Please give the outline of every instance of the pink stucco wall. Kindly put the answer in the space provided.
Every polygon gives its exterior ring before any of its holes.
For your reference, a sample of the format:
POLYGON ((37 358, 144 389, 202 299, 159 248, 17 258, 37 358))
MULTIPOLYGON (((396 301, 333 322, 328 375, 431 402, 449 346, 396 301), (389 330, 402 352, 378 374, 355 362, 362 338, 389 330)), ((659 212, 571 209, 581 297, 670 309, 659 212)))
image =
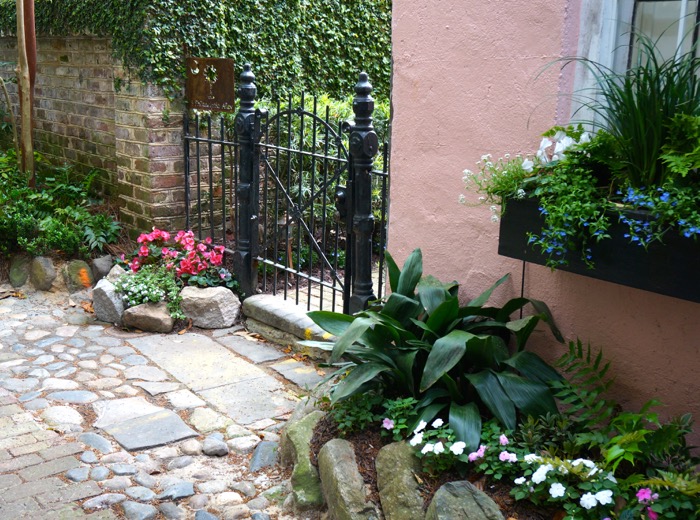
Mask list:
MULTIPOLYGON (((425 271, 445 280, 458 279, 463 297, 475 296, 504 273, 512 273, 512 279, 495 297, 502 300, 519 295, 522 263, 497 255, 498 225, 492 222, 488 206, 465 207, 456 202, 460 193, 475 201, 478 195, 463 192, 462 170, 473 169, 482 154, 532 153, 539 144, 539 134, 556 123, 566 123, 570 108, 565 98, 557 95, 571 93, 572 77, 562 76, 556 66, 534 78, 557 57, 574 54, 578 40, 580 1, 510 0, 484 0, 477 2, 458 0, 393 0, 393 94, 392 166, 389 249, 400 263, 417 246, 423 250, 425 271)), ((548 302, 564 335, 603 348, 617 375, 615 397, 631 409, 654 397, 666 403, 663 415, 691 412, 700 418, 700 305, 528 264, 525 273, 525 294, 548 302)), ((541 332, 535 338, 542 353, 556 358, 564 349, 541 332)))

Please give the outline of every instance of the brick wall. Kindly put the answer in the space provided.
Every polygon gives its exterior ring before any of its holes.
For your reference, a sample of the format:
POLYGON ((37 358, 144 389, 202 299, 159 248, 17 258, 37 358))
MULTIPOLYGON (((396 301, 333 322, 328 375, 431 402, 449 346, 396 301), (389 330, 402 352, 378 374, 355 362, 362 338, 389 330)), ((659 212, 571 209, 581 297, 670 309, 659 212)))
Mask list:
MULTIPOLYGON (((171 104, 156 87, 123 80, 123 86, 115 91, 115 78, 122 80, 126 75, 119 64, 112 60, 109 40, 92 36, 39 37, 37 43, 37 75, 35 95, 35 148, 55 164, 71 163, 81 170, 97 169, 105 172, 98 177, 98 185, 119 207, 121 221, 135 234, 155 226, 171 229, 184 227, 184 195, 181 108, 171 104)), ((16 39, 4 36, 0 41, 0 61, 17 62, 16 39)), ((8 83, 15 114, 17 109, 16 85, 8 83)), ((4 80, 15 76, 12 65, 1 70, 4 80)))

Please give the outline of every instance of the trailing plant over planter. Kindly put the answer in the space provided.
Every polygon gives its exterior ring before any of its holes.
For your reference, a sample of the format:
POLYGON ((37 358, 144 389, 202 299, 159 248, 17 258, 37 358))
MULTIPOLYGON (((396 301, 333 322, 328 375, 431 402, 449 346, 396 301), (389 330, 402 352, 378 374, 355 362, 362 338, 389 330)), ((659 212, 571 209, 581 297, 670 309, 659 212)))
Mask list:
POLYGON ((628 71, 620 74, 583 58, 566 58, 564 64, 581 63, 593 72, 598 87, 592 92, 583 92, 584 106, 598 116, 593 121, 580 121, 596 129, 593 135, 583 131, 583 126, 556 127, 545 133, 538 150, 534 155, 509 157, 495 161, 487 154, 478 163, 480 170, 476 175, 467 169, 463 174, 468 189, 474 187, 482 195, 481 202, 500 205, 502 212, 507 212, 507 199, 536 198, 544 223, 543 230, 529 233, 529 244, 546 256, 549 267, 566 266, 576 255, 590 268, 595 267, 594 244, 610 238, 611 223, 618 220, 626 226, 625 238, 644 249, 656 242, 662 243, 671 229, 686 238, 696 239, 700 233, 700 94, 700 59, 696 57, 696 50, 664 60, 659 59, 654 42, 638 35, 639 53, 637 60, 628 71))
POLYGON ((332 403, 373 390, 387 398, 412 398, 417 399, 415 424, 431 421, 439 415, 448 420, 456 436, 473 449, 478 445, 483 417, 494 417, 507 428, 514 429, 520 415, 539 415, 556 412, 556 406, 548 382, 561 378, 559 374, 538 356, 525 350, 528 339, 539 322, 544 321, 558 340, 562 338, 546 305, 541 301, 525 298, 515 298, 498 307, 485 306, 493 291, 507 279, 507 274, 475 299, 461 306, 457 297, 458 283, 443 284, 431 277, 422 278, 422 252, 417 249, 409 256, 401 271, 388 253, 389 279, 392 293, 387 299, 353 316, 323 311, 312 312, 308 314, 321 328, 339 337, 335 343, 304 342, 331 351, 331 362, 340 367, 331 377, 342 376, 330 393, 332 403), (513 320, 510 316, 530 304, 537 313, 513 320))

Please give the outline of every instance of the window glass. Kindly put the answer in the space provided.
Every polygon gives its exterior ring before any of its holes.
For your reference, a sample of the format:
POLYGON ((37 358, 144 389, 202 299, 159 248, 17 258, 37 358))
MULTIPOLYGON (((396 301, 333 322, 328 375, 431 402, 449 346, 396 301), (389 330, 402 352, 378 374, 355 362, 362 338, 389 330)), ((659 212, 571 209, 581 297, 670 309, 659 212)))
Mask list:
MULTIPOLYGON (((683 0, 669 1, 648 0, 636 2, 634 20, 634 31, 645 35, 656 43, 661 59, 668 59, 673 57, 679 47, 681 53, 689 52, 693 44, 698 4, 697 0, 683 0)), ((637 48, 633 48, 631 57, 632 63, 636 58, 637 48)))

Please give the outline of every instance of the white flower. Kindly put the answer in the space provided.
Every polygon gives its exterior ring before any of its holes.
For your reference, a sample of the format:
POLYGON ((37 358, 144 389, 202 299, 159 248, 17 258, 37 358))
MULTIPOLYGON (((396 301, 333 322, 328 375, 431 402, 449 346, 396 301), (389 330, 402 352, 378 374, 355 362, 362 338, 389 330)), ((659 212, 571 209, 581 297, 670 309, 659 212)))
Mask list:
POLYGON ((580 505, 586 509, 590 509, 596 506, 597 504, 597 500, 595 496, 589 492, 588 492, 581 497, 580 501, 580 505))
POLYGON ((584 132, 581 136, 579 140, 579 144, 582 144, 590 142, 591 138, 589 133, 588 132, 584 132))
POLYGON ((567 137, 566 132, 562 130, 558 130, 553 137, 553 140, 556 142, 560 141, 565 138, 567 137))
POLYGON ((485 201, 486 199, 486 197, 482 196, 481 196, 477 199, 481 202, 485 201))
POLYGON ((595 463, 588 459, 584 459, 580 458, 571 462, 572 466, 577 466, 580 464, 582 464, 587 467, 592 469, 596 467, 595 463))
POLYGON ((465 204, 466 202, 466 197, 462 194, 460 194, 458 200, 460 204, 465 204))
POLYGON ((491 158, 491 154, 486 154, 481 156, 481 161, 487 161, 491 158))
POLYGON ((527 172, 529 173, 533 171, 534 166, 534 162, 533 161, 529 159, 525 159, 522 164, 522 169, 527 172))
POLYGON ((617 479, 614 476, 612 472, 609 472, 606 476, 605 478, 608 480, 609 480, 614 483, 617 483, 617 479))
POLYGON ((491 216, 491 221, 494 222, 494 223, 499 221, 499 219, 498 215, 495 214, 491 216))
POLYGON ((532 480, 536 485, 544 481, 548 472, 553 470, 553 466, 550 464, 541 465, 532 475, 532 480))
POLYGON ((524 456, 524 461, 529 464, 533 462, 538 462, 542 460, 541 457, 535 454, 528 454, 524 456))
POLYGON ((416 446, 421 443, 423 442, 423 434, 422 432, 417 434, 408 442, 412 446, 416 446))
POLYGON ((439 454, 444 452, 445 451, 444 444, 443 446, 442 442, 437 442, 434 446, 433 452, 436 454, 439 454))
POLYGON ((434 428, 438 428, 442 426, 444 423, 444 421, 442 419, 438 418, 432 423, 432 427, 434 428))
POLYGON ((463 172, 463 180, 467 180, 469 177, 473 176, 473 172, 471 170, 467 169, 466 168, 463 172))
POLYGON ((422 454, 426 454, 433 451, 435 445, 428 443, 422 448, 421 452, 422 454))
POLYGON ((515 479, 514 482, 517 485, 521 485, 526 482, 526 478, 524 476, 515 479))
POLYGON ((613 494, 612 490, 603 490, 598 492, 594 495, 596 500, 602 505, 612 504, 613 500, 612 496, 613 494))
POLYGON ((524 199, 526 195, 526 192, 521 188, 522 189, 518 189, 516 193, 516 198, 519 199, 524 199))
POLYGON ((496 213, 498 211, 498 207, 495 205, 491 205, 490 208, 489 208, 492 213, 496 213))
POLYGON ((466 443, 461 441, 460 441, 453 443, 449 449, 455 455, 462 455, 466 447, 466 443))
POLYGON ((559 465, 558 471, 563 475, 565 475, 569 473, 568 469, 565 466, 561 465, 560 467, 559 465))
POLYGON ((504 154, 504 158, 507 159, 511 158, 510 157, 510 155, 511 154, 508 153, 504 154))
POLYGON ((565 151, 575 144, 573 138, 566 136, 559 141, 556 145, 554 151, 555 154, 559 154, 565 151))
POLYGON ((539 148, 539 152, 543 152, 544 153, 546 149, 552 145, 554 143, 549 139, 545 137, 541 140, 541 142, 539 148))
POLYGON ((565 495, 566 488, 560 483, 555 483, 551 485, 549 492, 552 497, 555 498, 561 497, 565 495))
POLYGON ((417 434, 423 430, 427 425, 427 423, 425 421, 421 420, 418 425, 414 430, 413 433, 416 434, 417 434))

